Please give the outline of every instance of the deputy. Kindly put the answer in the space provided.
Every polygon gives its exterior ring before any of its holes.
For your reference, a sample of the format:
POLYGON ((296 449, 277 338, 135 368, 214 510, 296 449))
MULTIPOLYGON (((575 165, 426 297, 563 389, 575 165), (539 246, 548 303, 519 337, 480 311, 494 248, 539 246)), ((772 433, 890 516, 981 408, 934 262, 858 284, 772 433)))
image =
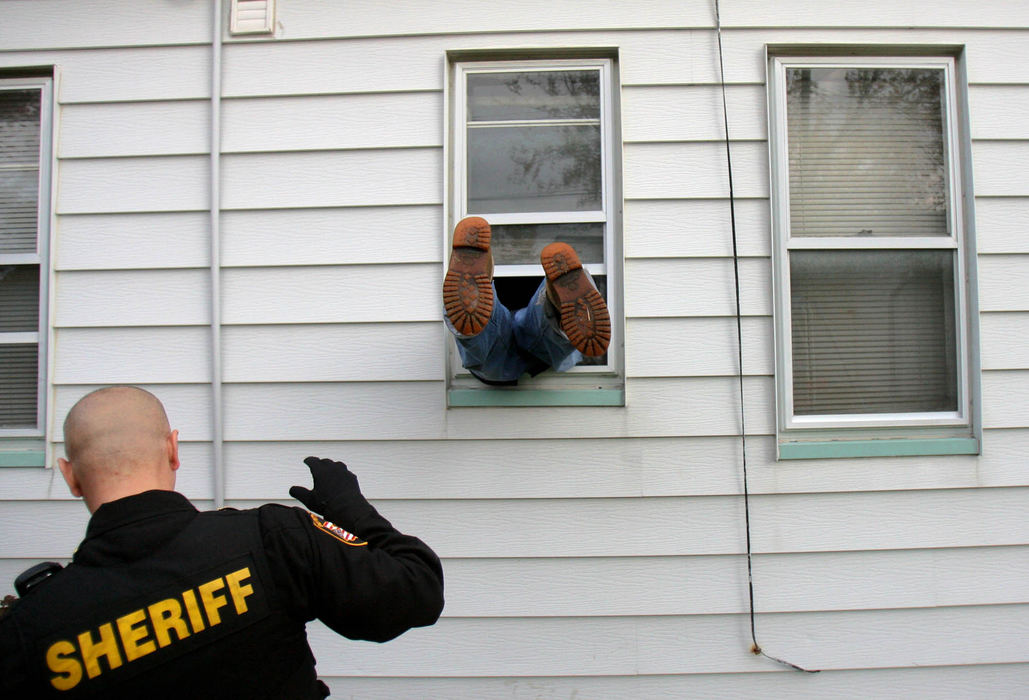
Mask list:
POLYGON ((68 566, 58 571, 38 570, 17 582, 21 598, 0 622, 0 698, 60 697, 157 699, 248 698, 302 699, 326 697, 329 689, 317 678, 314 659, 305 634, 305 623, 316 618, 347 638, 385 642, 414 627, 434 624, 443 608, 443 577, 439 558, 419 539, 399 533, 362 495, 356 478, 343 463, 310 457, 305 460, 313 476, 313 490, 294 485, 289 493, 311 510, 268 504, 255 509, 200 512, 174 488, 178 461, 178 431, 171 430, 163 406, 154 395, 134 387, 109 387, 86 395, 70 410, 64 425, 66 458, 57 461, 72 494, 83 498, 91 514, 85 538, 68 566))

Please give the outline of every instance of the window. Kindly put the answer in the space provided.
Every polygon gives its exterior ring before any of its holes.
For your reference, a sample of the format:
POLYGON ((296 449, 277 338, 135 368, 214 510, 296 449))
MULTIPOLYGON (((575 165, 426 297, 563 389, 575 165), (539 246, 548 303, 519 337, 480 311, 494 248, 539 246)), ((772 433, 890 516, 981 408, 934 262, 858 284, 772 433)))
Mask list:
POLYGON ((973 256, 967 253, 954 59, 947 57, 775 57, 770 60, 769 90, 775 271, 776 363, 779 457, 978 452, 973 422, 969 289, 965 283, 973 256))
MULTIPOLYGON (((622 404, 620 372, 620 327, 618 222, 620 196, 616 191, 614 60, 607 58, 550 60, 464 61, 454 62, 452 113, 451 211, 449 229, 467 215, 481 216, 490 222, 493 231, 494 279, 498 297, 512 310, 525 306, 543 276, 538 255, 553 240, 571 243, 607 302, 612 318, 612 340, 606 356, 587 359, 567 373, 546 372, 535 378, 523 377, 515 391, 551 390, 550 394, 536 394, 545 403, 553 400, 557 389, 576 391, 615 388, 622 404)), ((482 389, 481 385, 464 371, 451 348, 451 388, 482 389)), ((594 393, 593 400, 567 394, 573 401, 611 401, 594 393)))
POLYGON ((48 325, 46 316, 48 271, 47 252, 49 239, 51 83, 49 78, 0 79, 0 438, 41 437, 44 429, 46 372, 45 352, 48 325))

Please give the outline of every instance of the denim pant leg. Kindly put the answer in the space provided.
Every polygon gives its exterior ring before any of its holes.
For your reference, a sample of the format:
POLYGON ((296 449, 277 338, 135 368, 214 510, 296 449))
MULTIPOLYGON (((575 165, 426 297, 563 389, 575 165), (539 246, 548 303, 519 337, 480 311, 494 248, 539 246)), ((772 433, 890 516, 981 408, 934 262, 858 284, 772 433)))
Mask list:
POLYGON ((444 318, 449 329, 454 335, 462 365, 477 377, 488 382, 498 382, 503 383, 516 381, 526 370, 526 362, 519 354, 514 331, 514 324, 511 312, 500 302, 494 286, 494 304, 490 319, 484 329, 476 336, 464 336, 458 333, 444 313, 444 318))
POLYGON ((556 371, 563 372, 573 368, 582 358, 581 353, 573 347, 567 337, 560 328, 560 320, 558 312, 546 298, 546 279, 540 283, 528 306, 514 313, 514 336, 519 346, 556 371))

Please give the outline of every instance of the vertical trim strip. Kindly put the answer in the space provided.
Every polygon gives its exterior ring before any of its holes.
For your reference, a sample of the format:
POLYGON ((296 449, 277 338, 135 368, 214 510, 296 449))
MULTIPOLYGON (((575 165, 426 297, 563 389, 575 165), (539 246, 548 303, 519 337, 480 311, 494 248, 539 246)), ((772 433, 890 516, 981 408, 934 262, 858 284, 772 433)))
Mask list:
POLYGON ((221 136, 220 129, 221 107, 222 29, 222 0, 212 0, 211 89, 210 158, 210 257, 211 300, 212 442, 213 493, 215 507, 220 508, 225 504, 225 481, 223 452, 222 365, 220 266, 220 158, 221 136))

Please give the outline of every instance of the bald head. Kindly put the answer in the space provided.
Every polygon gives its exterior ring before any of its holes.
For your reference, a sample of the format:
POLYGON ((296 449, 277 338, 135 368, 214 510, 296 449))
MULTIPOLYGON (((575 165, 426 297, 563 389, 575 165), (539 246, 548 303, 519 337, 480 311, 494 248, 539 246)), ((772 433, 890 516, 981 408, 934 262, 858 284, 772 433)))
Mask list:
POLYGON ((162 404, 153 394, 135 387, 119 386, 97 390, 80 399, 69 412, 64 424, 65 448, 67 459, 58 461, 73 493, 84 497, 91 511, 104 502, 154 488, 169 489, 174 488, 174 470, 178 467, 177 446, 177 431, 172 431, 162 404))

